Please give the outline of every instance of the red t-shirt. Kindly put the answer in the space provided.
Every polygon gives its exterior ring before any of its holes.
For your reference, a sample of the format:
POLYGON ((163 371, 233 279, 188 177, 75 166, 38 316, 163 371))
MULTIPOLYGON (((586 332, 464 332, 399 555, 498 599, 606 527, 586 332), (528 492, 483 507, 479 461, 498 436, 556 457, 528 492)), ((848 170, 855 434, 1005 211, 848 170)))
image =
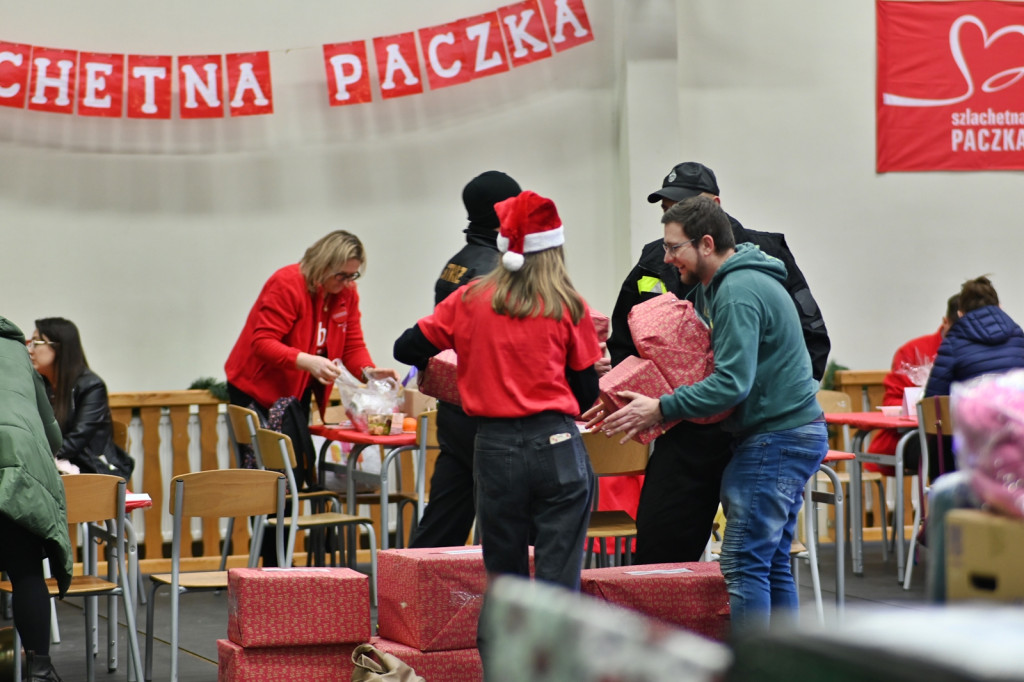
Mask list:
POLYGON ((510 418, 529 416, 544 411, 554 411, 575 416, 580 410, 566 379, 566 367, 579 371, 592 366, 602 356, 589 309, 575 326, 567 309, 560 320, 541 316, 522 318, 513 318, 495 313, 491 307, 491 290, 478 291, 465 298, 468 285, 449 296, 436 307, 433 314, 420 320, 418 326, 429 342, 440 349, 454 349, 458 355, 457 381, 463 409, 469 416, 510 418))

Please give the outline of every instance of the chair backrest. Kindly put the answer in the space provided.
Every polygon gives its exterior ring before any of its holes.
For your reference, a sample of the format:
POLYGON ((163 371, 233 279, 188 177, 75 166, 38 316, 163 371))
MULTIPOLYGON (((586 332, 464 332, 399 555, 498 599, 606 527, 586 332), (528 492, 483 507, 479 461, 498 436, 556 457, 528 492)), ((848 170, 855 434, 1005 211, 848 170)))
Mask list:
POLYGON ((184 517, 216 518, 265 515, 276 513, 279 505, 283 508, 285 485, 284 475, 280 472, 248 469, 221 469, 178 475, 171 480, 170 507, 172 511, 179 508, 184 517), (280 501, 278 489, 279 484, 281 489, 280 501))
POLYGON ((853 411, 850 397, 846 393, 839 391, 820 389, 817 393, 817 401, 825 413, 840 413, 853 411))
POLYGON ((116 421, 112 421, 112 434, 113 442, 124 451, 128 452, 129 442, 129 438, 128 425, 123 422, 114 420, 116 421))
POLYGON ((583 432, 582 436, 584 444, 588 452, 592 467, 596 476, 613 475, 633 475, 645 473, 650 450, 649 446, 630 439, 625 444, 619 445, 620 433, 609 438, 600 432, 583 432))
POLYGON ((124 500, 126 485, 124 479, 118 476, 97 474, 62 475, 61 480, 64 485, 67 510, 67 519, 69 524, 90 523, 117 519, 124 509, 124 500))
MULTIPOLYGON (((921 480, 922 487, 927 488, 930 477, 929 436, 934 436, 940 433, 945 437, 953 437, 953 424, 950 410, 949 395, 944 396, 931 396, 922 398, 917 404, 918 426, 921 448, 920 464, 921 480)), ((944 447, 940 443, 939 447, 944 447)))
POLYGON ((226 409, 228 435, 236 457, 236 465, 241 469, 243 461, 240 446, 247 445, 253 448, 253 452, 258 467, 263 468, 261 453, 254 436, 261 423, 259 415, 253 410, 236 405, 228 405, 226 409))

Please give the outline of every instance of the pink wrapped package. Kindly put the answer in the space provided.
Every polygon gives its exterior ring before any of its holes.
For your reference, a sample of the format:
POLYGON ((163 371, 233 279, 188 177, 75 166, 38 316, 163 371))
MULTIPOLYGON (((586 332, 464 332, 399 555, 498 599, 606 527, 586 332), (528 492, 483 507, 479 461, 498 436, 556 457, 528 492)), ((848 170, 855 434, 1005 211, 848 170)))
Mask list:
MULTIPOLYGON (((624 406, 628 401, 619 398, 617 394, 621 391, 633 391, 655 399, 672 391, 671 387, 652 361, 630 356, 614 367, 599 380, 601 398, 605 411, 610 413, 624 406)), ((674 421, 655 425, 637 434, 633 439, 645 444, 649 443, 679 422, 674 421)))
MULTIPOLYGON (((653 362, 672 388, 691 385, 709 376, 715 370, 709 329, 693 308, 691 301, 680 300, 672 294, 664 294, 637 305, 631 310, 628 318, 631 334, 640 356, 653 362)), ((731 409, 708 417, 689 418, 695 423, 706 424, 720 422, 732 413, 731 409)))
POLYGON ((954 449, 959 469, 972 471, 971 486, 986 504, 1002 513, 1024 518, 1024 370, 1015 370, 1001 375, 986 376, 961 384, 954 384, 951 393, 951 408, 954 426, 954 449))
POLYGON ((457 356, 454 350, 449 349, 441 352, 430 359, 426 368, 419 376, 418 385, 420 393, 456 405, 461 405, 457 382, 457 356))

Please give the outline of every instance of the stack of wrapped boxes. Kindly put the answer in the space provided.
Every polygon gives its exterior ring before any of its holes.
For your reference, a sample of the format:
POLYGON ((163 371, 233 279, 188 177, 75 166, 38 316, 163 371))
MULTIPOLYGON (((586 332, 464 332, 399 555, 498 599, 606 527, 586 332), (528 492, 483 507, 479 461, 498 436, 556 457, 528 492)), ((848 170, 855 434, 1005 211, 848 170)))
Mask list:
POLYGON ((293 680, 332 682, 351 678, 353 666, 350 656, 357 645, 370 640, 371 630, 369 586, 368 576, 347 568, 246 569, 229 570, 228 601, 228 639, 217 640, 219 664, 218 682, 263 682, 293 680))

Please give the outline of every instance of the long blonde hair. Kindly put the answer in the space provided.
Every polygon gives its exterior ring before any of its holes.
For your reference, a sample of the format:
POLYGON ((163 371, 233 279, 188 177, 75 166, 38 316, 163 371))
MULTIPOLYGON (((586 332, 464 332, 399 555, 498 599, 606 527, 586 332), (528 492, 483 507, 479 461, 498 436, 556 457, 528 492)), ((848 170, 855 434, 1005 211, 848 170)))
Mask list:
POLYGON ((365 270, 366 260, 365 250, 359 238, 345 230, 336 230, 321 238, 306 250, 300 262, 300 270, 306 281, 308 289, 311 293, 316 291, 317 286, 325 280, 327 276, 350 260, 355 259, 361 261, 360 271, 365 270))
POLYGON ((492 287, 491 306, 494 312, 514 318, 536 317, 540 315, 556 319, 561 319, 567 307, 574 325, 578 323, 585 313, 585 303, 573 286, 565 267, 563 248, 559 246, 539 252, 525 254, 523 267, 517 271, 511 271, 500 265, 490 273, 467 287, 464 298, 481 293, 492 287))

